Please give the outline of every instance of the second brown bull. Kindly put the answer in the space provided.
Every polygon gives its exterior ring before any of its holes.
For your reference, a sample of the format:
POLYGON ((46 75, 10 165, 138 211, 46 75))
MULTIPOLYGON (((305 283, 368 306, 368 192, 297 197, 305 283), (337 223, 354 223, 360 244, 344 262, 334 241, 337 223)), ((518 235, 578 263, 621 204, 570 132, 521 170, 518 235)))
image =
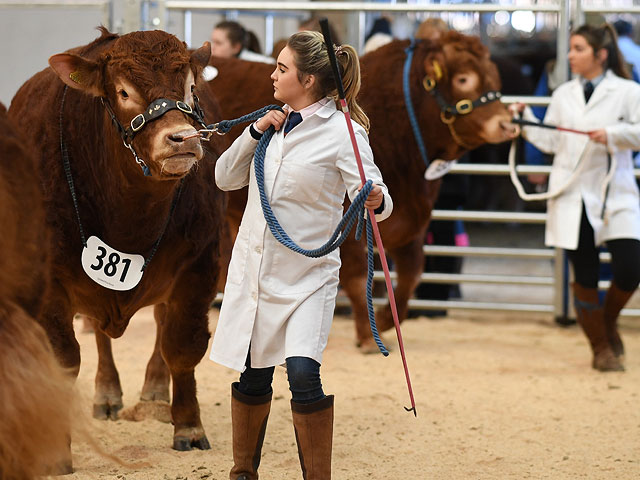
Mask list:
MULTIPOLYGON (((440 187, 441 180, 427 181, 424 177, 426 166, 421 156, 411 127, 403 93, 403 66, 407 56, 408 41, 395 41, 362 57, 362 89, 358 100, 371 120, 370 143, 378 166, 394 200, 394 214, 380 226, 386 250, 393 260, 397 278, 395 293, 400 320, 406 318, 407 302, 419 281, 423 263, 422 250, 423 240, 440 187)), ((501 84, 496 66, 490 61, 488 49, 476 38, 449 31, 437 42, 422 41, 416 45, 410 66, 409 87, 418 125, 430 159, 454 160, 470 149, 486 143, 501 143, 512 137, 508 111, 500 102, 487 102, 480 107, 464 107, 479 99, 488 92, 499 91, 501 84), (462 104, 460 116, 446 110, 447 106, 454 108, 462 104)), ((228 119, 235 118, 273 102, 273 90, 269 76, 274 66, 231 59, 215 59, 213 63, 218 70, 218 76, 209 83, 220 103, 223 116, 228 119)), ((340 273, 341 284, 352 304, 356 325, 357 343, 364 352, 377 349, 370 333, 366 305, 366 260, 363 245, 352 238, 341 246, 342 267, 340 273)), ((232 236, 237 230, 246 198, 246 190, 231 196, 227 216, 232 236)), ((394 326, 388 305, 376 313, 377 328, 384 330, 394 326)), ((237 137, 241 128, 231 134, 237 137)))

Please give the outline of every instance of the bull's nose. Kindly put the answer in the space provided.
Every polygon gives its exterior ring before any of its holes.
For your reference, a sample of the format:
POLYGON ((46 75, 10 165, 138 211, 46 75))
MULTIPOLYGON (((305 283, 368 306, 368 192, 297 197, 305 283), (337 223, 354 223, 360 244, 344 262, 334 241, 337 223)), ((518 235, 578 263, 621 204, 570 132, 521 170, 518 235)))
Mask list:
POLYGON ((514 138, 520 135, 520 128, 518 124, 511 123, 511 118, 500 121, 500 126, 503 132, 505 132, 510 138, 514 138))
POLYGON ((187 140, 198 137, 198 132, 194 129, 187 129, 177 132, 168 133, 167 137, 170 143, 181 143, 187 140))

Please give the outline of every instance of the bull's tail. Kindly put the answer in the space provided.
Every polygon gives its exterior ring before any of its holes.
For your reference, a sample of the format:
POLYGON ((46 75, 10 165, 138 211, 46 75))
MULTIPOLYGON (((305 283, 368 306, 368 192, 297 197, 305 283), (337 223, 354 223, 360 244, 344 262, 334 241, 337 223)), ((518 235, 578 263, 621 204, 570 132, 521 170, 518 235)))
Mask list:
POLYGON ((71 379, 58 364, 44 330, 20 308, 13 304, 0 303, 0 479, 31 479, 61 465, 61 461, 70 460, 69 440, 71 407, 74 403, 74 390, 71 379))

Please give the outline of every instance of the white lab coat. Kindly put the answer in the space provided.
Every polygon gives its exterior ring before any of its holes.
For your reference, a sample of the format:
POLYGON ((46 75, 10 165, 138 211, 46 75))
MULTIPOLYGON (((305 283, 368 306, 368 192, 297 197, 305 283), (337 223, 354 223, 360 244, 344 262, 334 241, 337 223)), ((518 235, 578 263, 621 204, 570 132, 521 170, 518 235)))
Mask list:
MULTIPOLYGON (((572 250, 577 249, 583 201, 587 216, 594 230, 596 246, 608 240, 623 238, 640 239, 640 203, 637 185, 634 178, 631 151, 640 149, 640 85, 632 81, 620 78, 608 70, 586 105, 582 86, 578 78, 565 83, 554 91, 543 123, 569 128, 587 131, 606 128, 608 142, 606 146, 589 140, 587 136, 536 127, 523 127, 524 136, 539 149, 555 156, 549 180, 549 190, 553 191, 565 184, 583 154, 585 163, 578 178, 560 195, 548 201, 545 240, 546 245, 572 250), (606 200, 603 186, 608 170, 607 150, 616 160, 617 166, 610 183, 606 200)), ((528 107, 523 117, 528 120, 538 121, 528 107)))
MULTIPOLYGON (((218 160, 216 167, 216 183, 222 190, 233 190, 249 185, 247 204, 232 253, 222 304, 210 356, 213 361, 240 371, 244 370, 248 349, 251 348, 251 367, 260 368, 282 364, 291 356, 309 357, 321 363, 333 316, 340 264, 339 250, 320 258, 310 258, 297 253, 280 244, 269 230, 262 212, 253 163, 253 157, 257 143, 247 128, 218 160)), ((264 164, 265 190, 273 211, 282 227, 297 244, 304 248, 317 248, 327 241, 342 217, 345 189, 351 199, 357 195, 360 179, 344 116, 332 100, 305 119, 285 136, 282 129, 275 133, 267 149, 264 164)), ((388 217, 392 209, 392 201, 375 164, 366 133, 360 125, 352 121, 367 178, 382 187, 385 195, 385 209, 375 217, 380 221, 388 217)))

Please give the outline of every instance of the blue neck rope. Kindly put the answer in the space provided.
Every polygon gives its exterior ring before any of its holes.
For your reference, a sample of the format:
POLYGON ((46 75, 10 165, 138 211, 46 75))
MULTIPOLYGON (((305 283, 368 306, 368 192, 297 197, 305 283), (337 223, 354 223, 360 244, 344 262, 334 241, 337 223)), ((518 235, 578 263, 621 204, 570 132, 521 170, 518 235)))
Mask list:
POLYGON ((410 69, 416 44, 415 39, 412 39, 411 43, 405 50, 407 56, 403 68, 403 87, 404 99, 412 130, 422 159, 426 167, 430 166, 426 148, 423 140, 415 112, 412 102, 410 90, 410 69))

